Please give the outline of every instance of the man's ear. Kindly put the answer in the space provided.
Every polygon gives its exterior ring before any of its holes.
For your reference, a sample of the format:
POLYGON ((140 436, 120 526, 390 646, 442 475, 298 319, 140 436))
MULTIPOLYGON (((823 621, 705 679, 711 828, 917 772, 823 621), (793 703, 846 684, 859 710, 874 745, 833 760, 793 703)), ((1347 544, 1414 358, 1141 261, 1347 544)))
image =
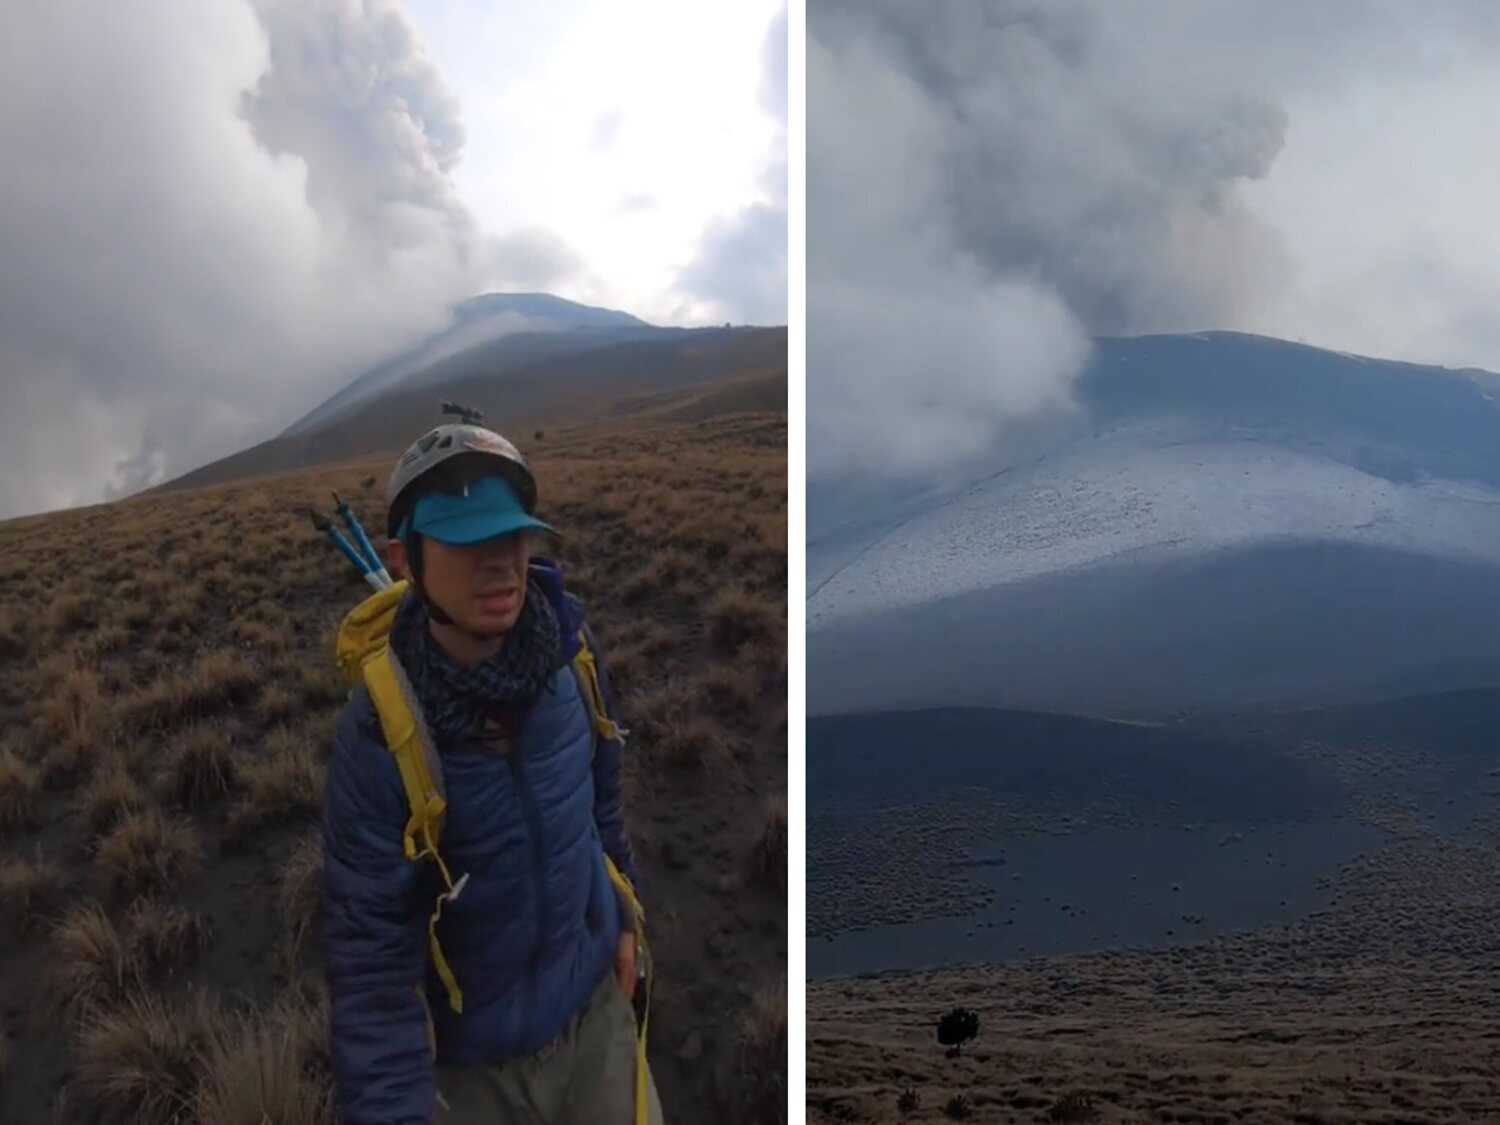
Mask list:
POLYGON ((408 581, 412 578, 404 543, 398 538, 393 538, 388 541, 386 546, 387 568, 396 579, 408 581))

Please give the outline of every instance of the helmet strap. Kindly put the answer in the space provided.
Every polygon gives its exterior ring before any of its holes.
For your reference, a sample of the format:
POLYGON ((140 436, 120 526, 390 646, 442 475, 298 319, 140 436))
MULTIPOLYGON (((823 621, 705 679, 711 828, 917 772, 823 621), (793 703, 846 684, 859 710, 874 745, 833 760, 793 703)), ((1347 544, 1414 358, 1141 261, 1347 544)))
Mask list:
POLYGON ((413 586, 422 600, 431 621, 456 629, 465 635, 480 641, 487 641, 493 639, 490 635, 474 633, 457 622, 435 601, 426 588, 423 578, 422 542, 420 534, 412 533, 404 540, 413 586))
POLYGON ((430 619, 440 624, 462 629, 455 620, 442 609, 430 595, 423 584, 417 583, 417 590, 425 605, 430 619))
POLYGON ((417 533, 408 531, 403 541, 413 586, 421 598, 430 618, 440 624, 461 628, 454 619, 441 608, 427 590, 423 578, 424 565, 422 537, 417 533))

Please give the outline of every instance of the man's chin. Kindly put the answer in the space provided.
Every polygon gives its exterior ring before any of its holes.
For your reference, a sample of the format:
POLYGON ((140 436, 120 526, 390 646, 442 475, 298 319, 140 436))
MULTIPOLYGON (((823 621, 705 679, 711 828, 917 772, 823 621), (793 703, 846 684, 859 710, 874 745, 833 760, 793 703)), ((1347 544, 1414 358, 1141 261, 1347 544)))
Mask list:
POLYGON ((504 636, 513 630, 519 618, 519 610, 502 614, 475 612, 467 625, 467 630, 474 635, 493 638, 504 636))

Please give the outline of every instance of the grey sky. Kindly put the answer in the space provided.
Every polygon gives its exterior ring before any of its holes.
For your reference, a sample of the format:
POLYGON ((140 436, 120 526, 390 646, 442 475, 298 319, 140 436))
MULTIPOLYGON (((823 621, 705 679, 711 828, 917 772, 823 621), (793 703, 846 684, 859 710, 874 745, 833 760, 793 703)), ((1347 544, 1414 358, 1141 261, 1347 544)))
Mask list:
POLYGON ((1490 313, 1500 298, 1500 233, 1491 202, 1500 196, 1500 155, 1486 109, 1500 102, 1500 8, 1475 1, 1446 3, 1139 0, 942 0, 917 6, 895 0, 810 0, 808 111, 809 446, 816 469, 878 467, 930 472, 991 444, 1010 422, 1063 410, 1089 334, 1234 328, 1400 358, 1500 368, 1500 327, 1490 313), (869 439, 870 433, 891 433, 899 456, 869 439))
POLYGON ((788 93, 787 10, 784 6, 769 27, 762 42, 759 102, 779 126, 759 176, 765 197, 711 223, 704 230, 697 254, 678 276, 678 286, 687 293, 714 294, 722 307, 737 310, 743 320, 768 326, 787 323, 788 202, 787 165, 788 93))
MULTIPOLYGON (((473 145, 468 108, 401 0, 139 0, 129 5, 56 2, 0 5, 0 142, 8 156, 0 185, 0 517, 94 501, 138 489, 263 439, 321 401, 364 367, 445 324, 452 303, 491 288, 566 288, 598 273, 586 241, 545 222, 529 222, 517 196, 503 228, 487 222, 455 176, 473 145)), ((740 308, 722 269, 692 276, 683 257, 662 288, 626 310, 650 315, 695 302, 714 317, 750 318, 762 305, 740 308)), ((727 191, 686 244, 711 264, 747 205, 727 191)), ((630 192, 649 199, 649 180, 604 184, 609 209, 630 192)), ((545 178, 541 154, 514 147, 506 157, 545 178)), ((528 127, 546 133, 548 105, 536 98, 528 127)), ((762 96, 749 77, 739 76, 746 106, 762 96)), ((621 129, 596 115, 600 146, 621 129)), ((559 51, 570 28, 565 13, 558 15, 559 51)), ((548 62, 531 50, 533 76, 548 62)))

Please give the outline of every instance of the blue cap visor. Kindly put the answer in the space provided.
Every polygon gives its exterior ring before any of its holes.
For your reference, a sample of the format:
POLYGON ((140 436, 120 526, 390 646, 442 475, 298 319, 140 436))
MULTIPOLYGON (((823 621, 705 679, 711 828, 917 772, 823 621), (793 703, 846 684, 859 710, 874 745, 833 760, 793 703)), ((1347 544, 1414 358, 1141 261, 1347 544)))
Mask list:
POLYGON ((558 534, 550 526, 526 513, 519 498, 509 484, 499 476, 487 476, 470 483, 461 494, 431 493, 419 499, 401 529, 402 538, 412 531, 449 545, 461 546, 533 530, 554 537, 558 534))

